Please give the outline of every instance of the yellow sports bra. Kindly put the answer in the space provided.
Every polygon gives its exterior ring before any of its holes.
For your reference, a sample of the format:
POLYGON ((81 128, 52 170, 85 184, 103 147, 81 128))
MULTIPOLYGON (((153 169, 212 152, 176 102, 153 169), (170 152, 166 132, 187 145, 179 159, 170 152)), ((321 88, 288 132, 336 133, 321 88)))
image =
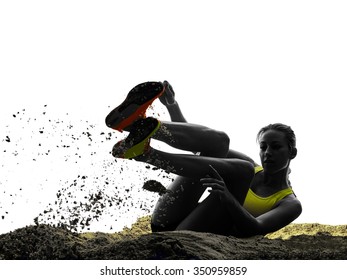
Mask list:
MULTIPOLYGON (((256 194, 250 189, 248 191, 247 195, 243 204, 243 207, 251 214, 255 217, 256 217, 267 212, 272 209, 273 206, 279 201, 285 197, 291 194, 293 194, 293 192, 291 188, 287 188, 277 192, 267 197, 261 197, 256 194)), ((264 169, 260 166, 256 166, 258 167, 255 167, 255 174, 256 174, 264 169)))

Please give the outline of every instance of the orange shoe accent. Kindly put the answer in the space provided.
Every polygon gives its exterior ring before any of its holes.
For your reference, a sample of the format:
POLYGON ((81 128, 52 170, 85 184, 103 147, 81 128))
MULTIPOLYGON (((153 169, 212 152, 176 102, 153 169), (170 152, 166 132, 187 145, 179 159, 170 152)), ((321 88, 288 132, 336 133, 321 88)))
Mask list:
POLYGON ((137 120, 145 117, 146 111, 148 107, 152 104, 155 99, 160 97, 164 93, 166 89, 166 85, 159 82, 145 82, 134 87, 129 93, 125 100, 117 107, 110 112, 106 118, 105 122, 107 126, 118 131, 122 132, 124 128, 128 127, 137 120), (151 98, 150 99, 146 101, 147 98, 151 98), (142 104, 140 103, 145 102, 142 104))
POLYGON ((133 123, 140 118, 145 118, 147 109, 153 102, 153 101, 159 97, 164 93, 165 89, 165 87, 159 94, 147 102, 142 105, 132 114, 127 118, 120 122, 116 127, 112 127, 112 128, 121 132, 123 131, 123 129, 129 126, 133 123))

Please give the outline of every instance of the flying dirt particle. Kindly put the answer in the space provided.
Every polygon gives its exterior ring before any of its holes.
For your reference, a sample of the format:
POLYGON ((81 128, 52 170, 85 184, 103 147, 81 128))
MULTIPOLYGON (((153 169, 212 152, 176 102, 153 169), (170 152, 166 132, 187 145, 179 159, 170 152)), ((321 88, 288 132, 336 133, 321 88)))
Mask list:
POLYGON ((162 195, 168 192, 169 192, 161 183, 155 180, 149 180, 145 182, 143 186, 143 189, 151 192, 155 192, 159 194, 160 195, 162 195))
MULTIPOLYGON (((104 216, 116 214, 120 216, 126 216, 130 209, 139 208, 133 195, 134 191, 141 193, 141 186, 129 185, 127 179, 118 179, 117 173, 135 172, 134 176, 144 177, 143 181, 151 179, 144 175, 153 168, 149 165, 134 171, 129 169, 128 164, 117 160, 103 160, 99 162, 99 146, 104 147, 105 141, 116 141, 114 132, 105 131, 103 126, 99 131, 97 125, 91 125, 89 121, 65 120, 50 115, 46 105, 39 112, 31 116, 26 116, 26 110, 22 109, 18 112, 13 112, 9 116, 12 122, 16 124, 16 128, 22 128, 24 133, 18 138, 7 130, 2 138, 1 151, 3 156, 17 157, 17 166, 21 167, 21 156, 29 156, 28 161, 41 163, 51 159, 50 155, 54 156, 58 155, 57 164, 68 162, 77 164, 81 163, 80 159, 83 158, 83 165, 91 156, 90 169, 82 169, 94 173, 98 173, 96 177, 91 174, 75 175, 75 181, 72 177, 59 183, 59 189, 52 193, 56 197, 42 209, 36 220, 39 224, 64 225, 74 231, 80 231, 89 226, 95 224, 104 216), (26 141, 29 136, 33 147, 25 149, 18 149, 20 141, 26 141), (112 178, 107 176, 111 171, 112 178), (99 163, 102 169, 98 171, 99 163)), ((147 215, 157 199, 156 195, 154 199, 141 203, 141 216, 145 211, 147 215)), ((8 220, 8 215, 0 211, 0 219, 8 220)), ((167 191, 163 188, 151 192, 162 194, 167 191)), ((47 186, 50 186, 50 178, 46 178, 47 186)), ((102 151, 102 156, 106 157, 108 152, 102 151)), ((162 173, 158 175, 164 179, 166 175, 162 173)), ((0 183, 5 182, 3 178, 0 178, 0 183)), ((16 188, 17 193, 23 189, 16 188)), ((5 129, 12 129, 10 125, 5 129)), ((79 171, 78 165, 75 172, 79 171)), ((23 190, 30 187, 26 186, 23 190)))

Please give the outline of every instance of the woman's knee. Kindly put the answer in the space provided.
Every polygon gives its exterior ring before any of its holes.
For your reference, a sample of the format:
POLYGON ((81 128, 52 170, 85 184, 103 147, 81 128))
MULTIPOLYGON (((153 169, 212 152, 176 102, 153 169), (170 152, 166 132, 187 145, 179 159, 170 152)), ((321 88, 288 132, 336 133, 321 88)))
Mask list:
POLYGON ((202 139, 206 139, 207 143, 209 146, 208 151, 203 152, 204 155, 209 156, 222 157, 226 157, 227 154, 229 150, 230 140, 229 136, 224 132, 223 131, 215 130, 208 128, 206 128, 204 132, 206 136, 207 137, 202 139))
POLYGON ((224 132, 223 131, 219 131, 218 133, 220 149, 223 154, 224 157, 224 155, 226 156, 229 150, 230 144, 230 139, 228 135, 224 132))
POLYGON ((221 175, 225 181, 227 185, 229 190, 242 205, 252 181, 254 177, 254 166, 249 162, 245 160, 235 159, 226 159, 226 167, 221 173, 221 175), (227 173, 226 170, 230 170, 227 173))
POLYGON ((246 160, 238 159, 227 159, 227 161, 226 161, 229 166, 229 170, 233 170, 234 172, 233 173, 240 182, 243 182, 243 184, 248 185, 250 184, 254 177, 254 165, 250 162, 246 160))

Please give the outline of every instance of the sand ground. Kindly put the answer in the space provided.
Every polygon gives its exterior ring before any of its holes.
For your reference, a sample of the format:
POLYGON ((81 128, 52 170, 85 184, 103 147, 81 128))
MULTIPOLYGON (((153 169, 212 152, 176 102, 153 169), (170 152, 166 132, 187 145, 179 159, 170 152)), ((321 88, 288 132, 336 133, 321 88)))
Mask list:
POLYGON ((213 260, 236 259, 252 260, 257 259, 294 259, 313 260, 318 259, 327 260, 347 259, 347 225, 334 226, 317 224, 292 224, 274 233, 263 236, 257 236, 249 238, 239 238, 222 236, 209 233, 202 233, 187 231, 183 231, 156 233, 151 233, 149 225, 149 217, 142 217, 130 229, 125 227, 123 231, 111 234, 99 232, 91 233, 74 233, 66 229, 46 225, 28 226, 0 236, 0 259, 32 259, 41 260, 48 259, 52 260, 57 259, 124 259, 128 260, 135 259, 141 260, 150 259, 209 259, 213 260))

